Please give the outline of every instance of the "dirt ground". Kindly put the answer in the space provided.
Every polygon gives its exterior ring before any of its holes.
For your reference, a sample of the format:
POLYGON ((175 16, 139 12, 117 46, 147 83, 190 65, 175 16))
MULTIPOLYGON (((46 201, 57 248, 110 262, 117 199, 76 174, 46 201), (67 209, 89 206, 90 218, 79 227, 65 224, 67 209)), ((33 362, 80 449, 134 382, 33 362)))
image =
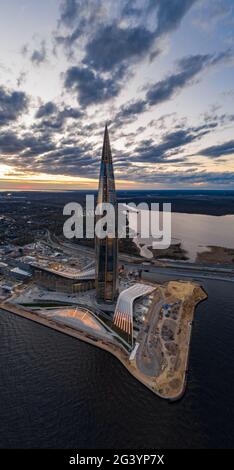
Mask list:
POLYGON ((196 262, 203 264, 234 264, 234 249, 227 248, 223 247, 213 246, 208 246, 208 251, 202 252, 197 254, 196 262))

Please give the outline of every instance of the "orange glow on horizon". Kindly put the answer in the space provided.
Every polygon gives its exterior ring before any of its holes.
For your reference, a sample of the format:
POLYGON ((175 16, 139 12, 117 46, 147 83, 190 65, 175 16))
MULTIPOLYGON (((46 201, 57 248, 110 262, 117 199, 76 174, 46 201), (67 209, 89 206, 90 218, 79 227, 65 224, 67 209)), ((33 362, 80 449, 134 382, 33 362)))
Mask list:
MULTIPOLYGON (((28 176, 23 178, 6 177, 0 178, 0 191, 10 191, 14 190, 23 191, 50 190, 80 190, 84 189, 89 190, 94 190, 98 189, 98 179, 84 178, 79 178, 79 177, 70 179, 69 177, 61 176, 59 175, 56 180, 50 179, 49 175, 44 178, 44 175, 30 178, 28 176)), ((119 180, 117 178, 116 183, 117 189, 129 189, 135 187, 145 187, 144 183, 140 184, 133 181, 119 180)))

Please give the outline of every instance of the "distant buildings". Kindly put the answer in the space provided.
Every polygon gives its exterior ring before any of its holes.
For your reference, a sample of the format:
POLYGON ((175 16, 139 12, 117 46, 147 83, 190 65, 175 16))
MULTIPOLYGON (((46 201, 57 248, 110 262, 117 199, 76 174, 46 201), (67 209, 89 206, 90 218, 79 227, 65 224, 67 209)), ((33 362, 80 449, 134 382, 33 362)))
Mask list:
POLYGON ((9 274, 14 278, 17 280, 26 280, 31 278, 31 273, 18 267, 14 267, 16 268, 11 269, 9 274))
POLYGON ((0 274, 2 274, 6 279, 10 279, 23 280, 21 281, 27 280, 31 278, 31 271, 30 266, 28 266, 24 263, 19 262, 18 260, 16 261, 9 260, 9 262, 8 263, 4 262, 0 262, 0 274))
MULTIPOLYGON (((111 203, 115 210, 115 236, 113 237, 107 235, 104 239, 96 237, 95 243, 96 259, 96 298, 99 303, 112 303, 116 300, 118 292, 118 239, 117 235, 118 231, 117 220, 116 197, 114 174, 113 167, 111 150, 107 125, 106 125, 105 129, 99 181, 99 186, 97 202, 98 204, 111 203)), ((96 221, 97 222, 102 216, 97 216, 96 221)))

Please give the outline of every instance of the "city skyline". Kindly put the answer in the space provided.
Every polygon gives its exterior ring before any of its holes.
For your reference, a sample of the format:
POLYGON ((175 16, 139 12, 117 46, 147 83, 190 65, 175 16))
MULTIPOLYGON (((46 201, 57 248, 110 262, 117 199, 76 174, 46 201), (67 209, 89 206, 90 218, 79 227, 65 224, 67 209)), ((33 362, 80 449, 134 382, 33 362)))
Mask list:
POLYGON ((113 144, 113 154, 117 189, 174 189, 178 188, 205 189, 234 189, 233 90, 233 5, 231 0, 153 0, 121 0, 117 2, 93 0, 54 0, 38 2, 34 0, 10 0, 2 6, 0 26, 3 47, 0 56, 0 190, 34 190, 97 189, 103 125, 107 118, 113 144))

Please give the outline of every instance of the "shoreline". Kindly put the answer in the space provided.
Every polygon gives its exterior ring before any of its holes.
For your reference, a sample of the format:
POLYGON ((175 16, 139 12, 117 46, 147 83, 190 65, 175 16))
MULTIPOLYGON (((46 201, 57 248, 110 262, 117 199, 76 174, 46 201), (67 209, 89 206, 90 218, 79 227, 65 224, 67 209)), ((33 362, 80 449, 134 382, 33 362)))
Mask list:
POLYGON ((35 322, 43 326, 77 339, 103 350, 109 353, 121 362, 121 363, 130 374, 143 385, 147 387, 150 391, 160 398, 172 402, 180 400, 184 395, 187 385, 187 377, 190 349, 191 345, 192 327, 196 306, 202 301, 206 299, 207 295, 203 289, 204 296, 195 301, 190 311, 190 317, 187 323, 186 338, 187 336, 185 360, 185 366, 183 370, 182 380, 179 389, 174 396, 170 393, 160 394, 160 387, 157 391, 155 384, 153 388, 152 382, 157 382, 154 378, 150 377, 149 381, 145 380, 143 374, 130 361, 125 349, 120 345, 111 341, 111 339, 104 341, 104 339, 88 332, 86 332, 52 320, 31 311, 25 309, 9 302, 0 303, 0 309, 7 312, 35 322))
POLYGON ((127 367, 124 360, 117 354, 103 343, 98 344, 98 340, 92 339, 77 329, 74 329, 66 325, 61 325, 54 321, 52 321, 47 318, 39 316, 35 313, 27 311, 12 304, 0 303, 0 310, 3 310, 9 313, 39 324, 40 325, 71 337, 75 338, 97 348, 101 349, 110 354, 120 361, 121 363, 131 375, 143 385, 147 387, 151 392, 155 394, 161 398, 166 399, 162 396, 141 380, 127 367))
POLYGON ((191 347, 192 329, 194 321, 194 317, 196 309, 197 306, 202 302, 208 299, 208 295, 204 289, 205 288, 202 288, 203 294, 204 292, 204 297, 199 300, 198 301, 195 305, 193 311, 193 318, 192 320, 188 322, 189 327, 188 342, 187 354, 186 361, 183 390, 181 391, 181 395, 174 399, 173 398, 168 401, 172 402, 177 401, 181 399, 183 396, 186 390, 187 384, 187 380, 189 369, 189 362, 191 347))

